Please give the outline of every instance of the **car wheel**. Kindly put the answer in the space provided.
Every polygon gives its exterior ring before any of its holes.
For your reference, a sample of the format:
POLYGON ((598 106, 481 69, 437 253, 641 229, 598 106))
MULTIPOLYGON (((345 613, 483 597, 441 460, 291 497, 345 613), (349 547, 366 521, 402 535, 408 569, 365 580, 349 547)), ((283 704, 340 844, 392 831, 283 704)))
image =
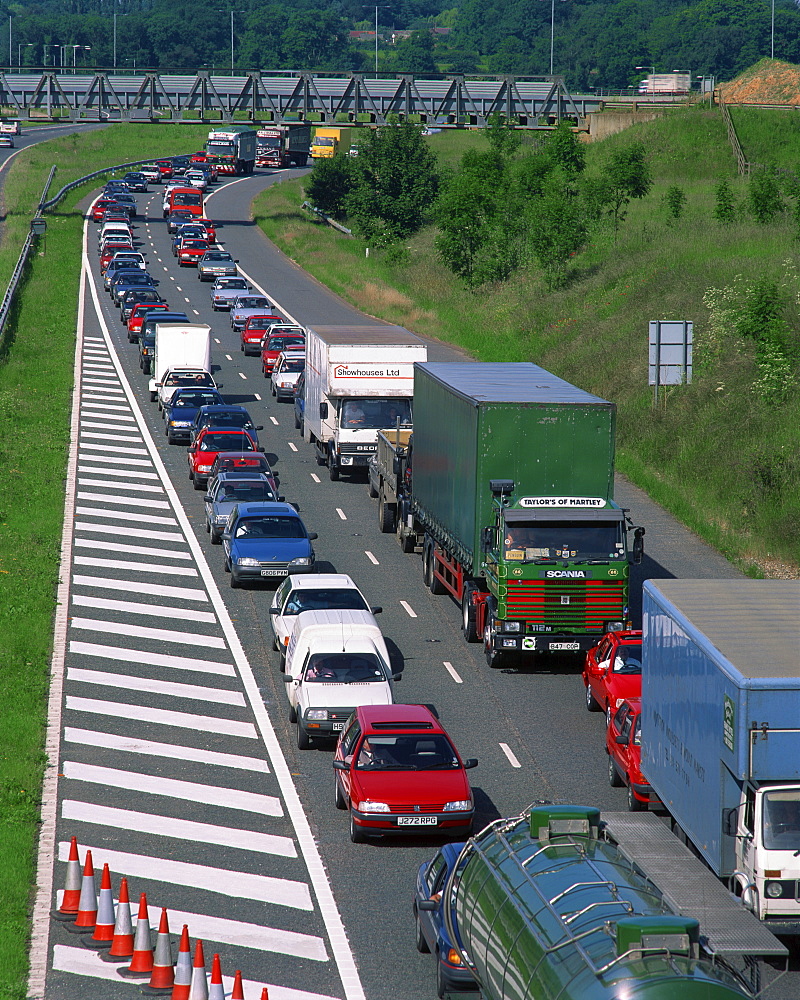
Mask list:
POLYGON ((608 755, 608 775, 609 785, 612 787, 622 787, 624 783, 610 754, 608 755))
POLYGON ((245 352, 244 344, 240 342, 240 350, 242 353, 246 353, 245 352))
POLYGON ((592 712, 598 712, 602 710, 602 706, 595 698, 590 685, 587 684, 585 691, 585 703, 587 711, 592 712))
POLYGON ((294 417, 294 423, 295 429, 299 429, 301 428, 301 424, 298 418, 296 411, 295 410, 294 417))
POLYGON ((297 723, 297 715, 295 706, 290 703, 288 710, 288 718, 290 723, 297 723))
POLYGON ((150 395, 150 402, 152 402, 156 401, 157 395, 156 391, 151 391, 149 395, 150 395))
POLYGON ((224 566, 223 564, 224 572, 226 573, 230 573, 231 571, 230 563, 228 557, 226 556, 224 560, 224 566))
POLYGON ((414 913, 415 917, 415 932, 416 948, 419 953, 429 953, 430 949, 423 933, 422 930, 419 914, 415 907, 414 913))
POLYGON ((198 491, 204 488, 205 484, 201 481, 195 476, 193 480, 193 485, 195 490, 198 491))
POLYGON ((349 828, 350 838, 351 842, 358 844, 365 842, 366 837, 361 828, 357 826, 354 820, 352 808, 350 812, 349 828))
POLYGON ((346 801, 343 794, 337 777, 334 775, 334 800, 335 808, 339 810, 344 810, 346 807, 346 801))
POLYGON ((633 812, 644 811, 648 809, 648 803, 641 800, 635 797, 631 783, 628 785, 627 796, 628 810, 633 812))
POLYGON ((233 572, 231 569, 230 584, 231 589, 238 589, 241 585, 239 580, 233 572))
POLYGON ((221 545, 221 534, 212 529, 209 529, 210 533, 210 540, 212 545, 221 545))
POLYGON ((303 729, 302 725, 298 722, 296 736, 298 749, 305 750, 310 749, 312 745, 312 741, 307 732, 303 729))
POLYGON ((436 972, 436 983, 437 997, 442 1000, 449 991, 449 986, 445 978, 442 963, 439 953, 437 951, 436 972))
POLYGON ((190 467, 188 474, 189 481, 192 482, 194 481, 194 474, 190 467))
POLYGON ((205 526, 206 533, 210 533, 211 531, 210 523, 206 519, 205 526))
POLYGON ((276 398, 276 391, 275 387, 274 382, 271 381, 270 387, 271 391, 271 395, 276 398))
POLYGON ((469 585, 465 585, 462 598, 462 630, 465 640, 469 643, 474 643, 480 641, 480 637, 477 630, 477 610, 471 599, 471 596, 475 588, 469 585))

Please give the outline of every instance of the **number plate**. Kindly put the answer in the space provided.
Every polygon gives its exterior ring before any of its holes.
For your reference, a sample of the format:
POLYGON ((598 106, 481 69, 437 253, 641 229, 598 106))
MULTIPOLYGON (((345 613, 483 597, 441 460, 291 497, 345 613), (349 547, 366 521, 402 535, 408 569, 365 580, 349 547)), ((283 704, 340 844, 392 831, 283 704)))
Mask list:
POLYGON ((337 731, 343 731, 344 727, 344 722, 332 722, 332 731, 336 732, 337 731))
POLYGON ((281 576, 286 575, 288 571, 285 569, 263 569, 260 571, 260 575, 265 577, 276 576, 281 576))
POLYGON ((580 647, 578 642, 549 642, 549 649, 552 651, 558 650, 569 651, 578 651, 580 647))
POLYGON ((412 815, 410 816, 399 816, 397 819, 397 826, 436 826, 438 822, 437 817, 433 816, 422 816, 412 815))

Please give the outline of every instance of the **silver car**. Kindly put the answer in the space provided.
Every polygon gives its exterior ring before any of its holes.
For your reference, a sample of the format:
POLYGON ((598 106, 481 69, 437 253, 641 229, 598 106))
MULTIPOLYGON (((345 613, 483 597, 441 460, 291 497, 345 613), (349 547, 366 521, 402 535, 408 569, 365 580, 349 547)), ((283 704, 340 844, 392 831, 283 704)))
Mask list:
POLYGON ((229 310, 234 300, 239 296, 250 291, 250 287, 245 279, 241 277, 224 277, 216 279, 211 291, 211 304, 213 310, 229 310))
POLYGON ((273 484, 264 473, 256 472, 234 471, 221 473, 215 480, 204 498, 206 513, 206 530, 210 534, 212 544, 220 544, 221 536, 232 510, 238 503, 284 501, 283 497, 276 494, 273 484))
POLYGON ((233 302, 230 307, 231 319, 231 326, 234 331, 240 331, 245 327, 247 319, 251 316, 275 312, 275 306, 266 296, 254 294, 240 294, 233 302))
POLYGON ((238 275, 237 262, 228 251, 212 249, 206 252, 199 260, 197 265, 198 271, 198 277, 200 281, 207 281, 222 277, 234 277, 238 275))

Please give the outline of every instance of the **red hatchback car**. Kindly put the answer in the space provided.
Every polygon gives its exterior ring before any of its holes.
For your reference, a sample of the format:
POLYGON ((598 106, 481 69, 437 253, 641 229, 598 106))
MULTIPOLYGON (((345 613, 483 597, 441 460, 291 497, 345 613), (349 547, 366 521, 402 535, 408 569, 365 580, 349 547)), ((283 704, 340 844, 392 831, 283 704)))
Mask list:
POLYGON ((190 265, 191 266, 196 266, 198 261, 210 247, 207 240, 195 238, 187 238, 180 241, 177 250, 177 258, 180 266, 190 265))
POLYGON ((201 430, 193 443, 187 450, 189 477, 197 491, 206 486, 214 461, 219 453, 234 451, 241 453, 257 452, 257 445, 247 431, 238 428, 224 429, 206 427, 201 430))
POLYGON ((293 349, 301 350, 305 349, 305 335, 299 331, 283 333, 275 329, 272 334, 262 340, 261 348, 262 370, 265 378, 270 378, 278 357, 282 351, 293 349))
POLYGON ((612 717, 607 727, 606 742, 606 751, 609 755, 608 766, 609 783, 613 787, 628 787, 628 808, 632 811, 642 811, 647 809, 650 801, 650 786, 641 771, 641 700, 637 698, 630 698, 623 701, 612 717))
POLYGON ((145 302, 136 304, 133 308, 127 322, 127 337, 129 343, 134 343, 138 341, 145 314, 157 311, 171 311, 167 303, 151 303, 145 302))
POLYGON ((272 325, 282 322, 283 317, 275 314, 263 314, 248 317, 240 333, 240 350, 247 355, 257 355, 261 353, 261 345, 265 334, 272 325))
POLYGON ((589 712, 606 712, 607 722, 625 698, 638 698, 641 693, 642 651, 642 630, 608 632, 598 644, 587 651, 582 675, 585 688, 585 703, 589 712))
POLYGON ((466 771, 477 766, 477 759, 462 760, 440 722, 425 705, 359 706, 345 724, 334 754, 335 804, 340 809, 350 808, 350 839, 355 843, 363 842, 368 835, 442 833, 461 838, 470 837, 475 808, 473 796, 466 771))

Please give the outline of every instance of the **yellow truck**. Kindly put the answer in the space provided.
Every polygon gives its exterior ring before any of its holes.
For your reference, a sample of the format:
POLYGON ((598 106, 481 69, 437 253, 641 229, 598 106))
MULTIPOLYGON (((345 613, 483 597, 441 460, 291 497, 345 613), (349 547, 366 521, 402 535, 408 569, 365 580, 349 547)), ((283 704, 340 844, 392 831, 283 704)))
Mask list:
POLYGON ((310 150, 311 157, 315 159, 330 158, 341 152, 348 154, 350 149, 352 128, 347 127, 318 127, 315 131, 310 150))

